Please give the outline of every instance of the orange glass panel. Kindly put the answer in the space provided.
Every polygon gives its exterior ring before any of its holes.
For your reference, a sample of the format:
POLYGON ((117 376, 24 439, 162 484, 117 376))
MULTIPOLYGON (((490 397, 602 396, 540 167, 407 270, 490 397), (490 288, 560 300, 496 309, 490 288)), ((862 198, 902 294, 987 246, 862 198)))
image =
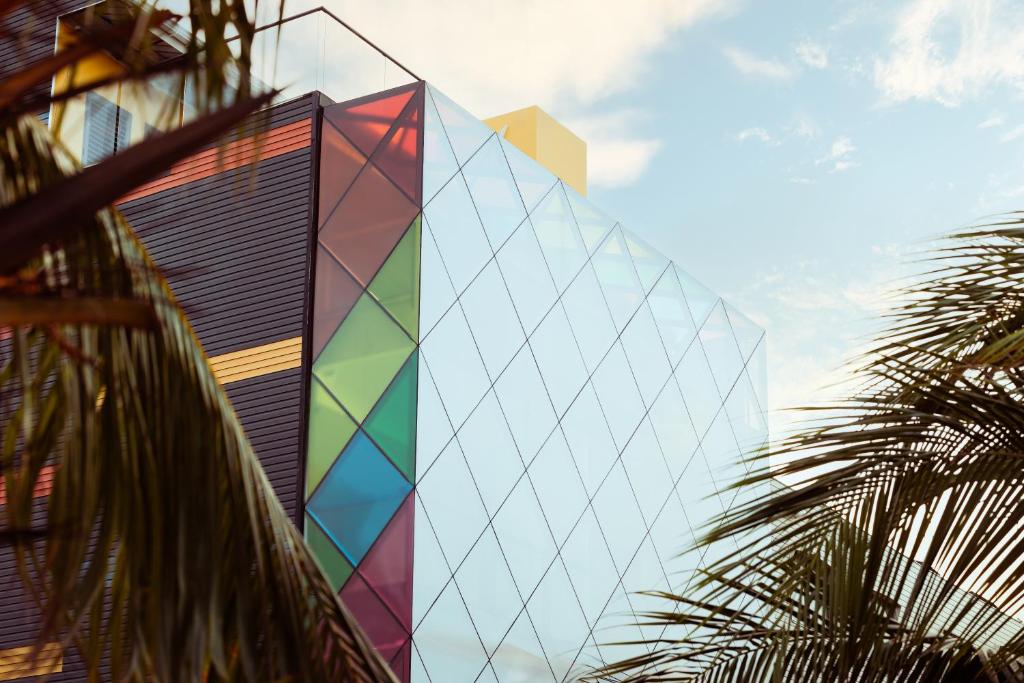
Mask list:
POLYGON ((416 204, 420 203, 421 186, 420 177, 420 165, 418 161, 421 113, 423 97, 422 92, 417 92, 374 155, 373 160, 377 167, 397 185, 416 204))
POLYGON ((328 106, 324 110, 324 117, 332 123, 354 143, 366 156, 370 156, 379 143, 391 128, 395 120, 403 110, 415 92, 416 86, 412 85, 382 97, 375 95, 365 99, 328 106))
POLYGON ((319 221, 321 225, 325 222, 366 161, 366 157, 361 153, 331 124, 325 121, 322 126, 320 145, 321 153, 319 179, 319 221))
POLYGON ((363 289, 341 265, 323 248, 319 248, 317 256, 313 327, 313 358, 315 359, 352 308, 363 289))

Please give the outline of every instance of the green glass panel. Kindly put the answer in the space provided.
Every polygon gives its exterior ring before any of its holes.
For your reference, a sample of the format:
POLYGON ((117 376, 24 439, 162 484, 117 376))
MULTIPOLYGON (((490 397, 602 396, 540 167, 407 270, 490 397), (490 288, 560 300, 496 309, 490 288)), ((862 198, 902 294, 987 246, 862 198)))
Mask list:
POLYGON ((357 428, 356 424, 319 381, 314 378, 311 383, 309 410, 309 426, 307 448, 306 479, 306 497, 309 497, 345 446, 357 428))
POLYGON ((378 272, 369 286, 369 290, 406 330, 413 339, 417 338, 418 330, 418 322, 420 267, 420 217, 417 216, 384 264, 378 272))
POLYGON ((335 592, 339 591, 353 572, 353 567, 338 550, 316 522, 307 515, 305 519, 305 536, 307 544, 329 580, 335 592))
POLYGON ((414 348, 413 341, 368 294, 364 293, 323 350, 313 366, 313 373, 345 407, 357 422, 363 421, 414 348))
POLYGON ((415 466, 416 414, 417 392, 417 360, 415 352, 407 361, 366 421, 363 427, 403 474, 409 482, 413 482, 415 466))

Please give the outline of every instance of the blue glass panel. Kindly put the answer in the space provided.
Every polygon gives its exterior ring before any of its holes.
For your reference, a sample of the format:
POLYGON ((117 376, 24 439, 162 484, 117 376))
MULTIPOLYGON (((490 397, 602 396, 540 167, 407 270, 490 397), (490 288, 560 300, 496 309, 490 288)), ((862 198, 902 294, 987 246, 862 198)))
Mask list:
POLYGON ((425 99, 423 146, 423 202, 428 203, 433 197, 458 171, 458 164, 453 153, 428 87, 425 99))
POLYGON ((617 342, 613 346, 593 376, 592 381, 614 439, 619 451, 623 448, 644 415, 645 408, 621 344, 617 342))
POLYGON ((427 472, 441 451, 453 436, 454 432, 437 390, 432 376, 421 353, 418 360, 417 415, 416 454, 416 476, 417 480, 427 472))
POLYGON ((677 486, 680 501, 695 537, 699 539, 709 530, 712 519, 723 513, 724 507, 718 494, 716 484, 702 450, 698 449, 696 454, 687 467, 677 486))
POLYGON ((659 395, 649 413, 649 417, 653 426, 667 464, 671 473, 671 480, 675 483, 692 457, 698 444, 698 440, 677 383, 670 380, 659 395))
POLYGON ((529 347, 524 346, 495 384, 495 392, 507 420, 523 461, 528 465, 556 425, 556 417, 529 347))
POLYGON ((616 463, 593 500, 593 507, 616 566, 620 573, 625 571, 646 533, 646 528, 634 495, 620 463, 616 463))
POLYGON ((501 373, 525 341, 523 329, 495 261, 491 261, 463 294, 460 300, 488 374, 492 381, 501 373))
POLYGON ((486 662, 486 655, 455 582, 450 582, 414 633, 413 637, 425 669, 432 681, 473 682, 486 662))
POLYGON ((746 362, 763 336, 765 332, 751 320, 729 304, 724 305, 743 360, 746 362))
POLYGON ((727 396, 736 380, 743 366, 738 347, 732 333, 723 305, 720 301, 713 309, 698 332, 698 336, 706 354, 720 395, 727 396))
POLYGON ((493 653, 508 631, 522 609, 523 604, 492 530, 488 528, 470 552, 465 561, 456 573, 455 578, 471 618, 488 654, 493 653))
POLYGON ((619 577, 592 509, 588 507, 562 548, 561 553, 575 591, 579 599, 588 623, 594 627, 618 583, 619 577))
POLYGON ((697 557, 694 548, 696 541, 688 519, 676 495, 671 495, 650 530, 650 537, 672 584, 676 587, 680 582, 679 572, 690 572, 697 567, 697 557))
POLYGON ((546 260, 555 282, 558 292, 564 291, 587 259, 587 251, 579 232, 560 182, 541 202, 531 214, 531 220, 546 260))
POLYGON ((617 329, 621 331, 625 326, 644 298, 644 294, 620 229, 615 229, 604 241, 592 258, 592 263, 617 329))
POLYGON ((645 292, 649 292, 669 265, 669 259, 636 235, 624 229, 623 234, 625 240, 642 285, 645 292))
POLYGON ((469 159, 494 132, 475 117, 432 86, 428 84, 427 89, 433 99, 442 123, 460 166, 466 163, 469 159))
POLYGON ((661 454, 661 450, 649 421, 645 417, 622 453, 622 461, 631 484, 637 496, 642 514, 648 526, 652 524, 673 488, 673 480, 661 454))
POLYGON ((532 227, 527 219, 516 231, 498 253, 497 259, 514 304, 527 335, 531 333, 555 301, 557 294, 532 227))
POLYGON ((616 330, 592 267, 588 262, 562 296, 562 302, 589 372, 594 372, 617 336, 616 330))
POLYGON ((493 520, 493 528, 521 595, 529 597, 556 555, 556 549, 541 509, 528 478, 522 477, 493 520))
POLYGON ((556 177, 534 160, 506 140, 502 139, 501 144, 527 212, 532 211, 540 200, 550 191, 557 181, 556 177))
POLYGON ((617 222, 608 216, 588 200, 581 196, 571 188, 566 185, 565 190, 579 229, 587 249, 590 254, 601 244, 617 222))
POLYGON ((606 660, 618 661, 643 654, 647 654, 647 650, 643 645, 637 644, 622 645, 618 644, 640 641, 643 637, 636 622, 628 599, 620 584, 616 589, 594 631, 593 636, 606 660))
POLYGON ((643 302, 621 336, 621 341, 645 405, 649 408, 671 375, 671 367, 652 315, 648 306, 643 302))
POLYGON ((422 232, 420 290, 420 339, 425 339, 436 324, 455 301, 456 295, 447 271, 442 260, 428 222, 424 220, 422 232))
POLYGON ((524 471, 524 466, 493 391, 489 391, 459 431, 458 439, 489 515, 493 516, 524 471))
POLYGON ((567 411, 561 422, 561 426, 589 496, 593 496, 609 471, 618 454, 615 444, 606 422, 592 385, 588 383, 567 411))
POLYGON ((557 545, 561 546, 580 517, 588 501, 587 496, 561 430, 556 429, 541 449, 529 468, 529 475, 557 545))
POLYGON ((503 642, 491 659, 491 663, 501 683, 529 682, 546 683, 554 683, 554 677, 528 615, 524 608, 503 642))
POLYGON ((451 577, 451 570, 442 553, 429 517, 423 508, 421 500, 417 494, 414 530, 413 592, 413 608, 412 619, 413 629, 417 628, 424 615, 429 611, 451 577))
POLYGON ((456 570, 487 524, 487 515, 458 443, 453 439, 445 449, 430 470, 417 484, 417 491, 423 507, 432 524, 442 551, 450 566, 456 570))
POLYGON ((644 541, 623 577, 623 587, 627 594, 644 637, 649 640, 659 638, 664 630, 664 625, 645 625, 648 620, 643 614, 653 612, 660 612, 666 610, 666 602, 663 598, 641 594, 644 592, 669 590, 669 584, 664 572, 659 558, 655 552, 650 537, 644 541))
POLYGON ((670 362, 673 367, 677 364, 696 336, 696 327, 693 322, 684 296, 674 269, 670 268, 664 273, 648 296, 648 302, 666 348, 670 362))
POLYGON ((490 138, 478 152, 467 163, 463 170, 473 201, 478 211, 492 248, 497 251, 527 215, 497 136, 490 138))
POLYGON ((719 298, 702 284, 676 265, 673 265, 677 278, 685 296, 693 321, 699 328, 719 298))
POLYGON ((529 342, 552 402, 558 415, 562 415, 576 396, 587 379, 587 371, 565 313, 560 303, 556 303, 531 337, 529 342))
POLYGON ((451 422, 457 429, 491 385, 460 305, 451 308, 421 345, 421 354, 425 359, 451 422))
POLYGON ((526 607, 546 652, 556 680, 563 681, 573 666, 589 632, 589 628, 561 561, 557 559, 548 570, 526 607))
POLYGON ((464 179, 458 174, 453 180, 444 186, 424 209, 424 215, 456 292, 461 293, 493 255, 464 179))
POLYGON ((308 506, 308 511, 329 534, 354 566, 359 563, 411 488, 405 479, 360 429, 352 439, 335 464, 327 474, 308 506))
POLYGON ((686 403, 695 431, 699 438, 703 436, 720 406, 721 400, 703 350, 700 344, 693 344, 685 354, 675 372, 683 398, 686 403))
POLYGON ((731 487, 747 473, 742 462, 742 454, 736 440, 725 410, 719 412, 701 443, 701 447, 705 455, 713 477, 716 482, 724 508, 728 511, 737 492, 731 487))

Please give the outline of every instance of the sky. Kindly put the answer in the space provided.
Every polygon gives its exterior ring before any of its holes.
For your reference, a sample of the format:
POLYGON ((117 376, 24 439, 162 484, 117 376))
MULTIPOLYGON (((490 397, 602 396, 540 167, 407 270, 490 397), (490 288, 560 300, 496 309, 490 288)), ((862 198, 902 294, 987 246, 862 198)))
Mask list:
MULTIPOLYGON (((996 0, 772 0, 633 0, 627 3, 535 0, 472 2, 465 0, 324 0, 327 6, 396 58, 481 118, 537 103, 588 141, 590 198, 764 327, 768 331, 770 420, 776 435, 792 423, 786 408, 813 403, 842 376, 843 362, 865 343, 907 263, 941 235, 976 224, 997 213, 1024 208, 1024 110, 1024 5, 996 0)), ((304 7, 292 1, 288 13, 304 7)))

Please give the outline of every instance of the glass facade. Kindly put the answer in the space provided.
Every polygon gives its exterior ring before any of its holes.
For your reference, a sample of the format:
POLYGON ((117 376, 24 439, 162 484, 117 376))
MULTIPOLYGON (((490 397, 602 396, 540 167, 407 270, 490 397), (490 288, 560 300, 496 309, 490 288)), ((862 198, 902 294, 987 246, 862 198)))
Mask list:
POLYGON ((736 502, 727 485, 741 474, 740 454, 765 443, 765 344, 762 330, 663 256, 431 86, 421 82, 325 108, 320 134, 319 243, 316 262, 306 495, 306 535, 343 599, 403 681, 571 681, 588 666, 629 656, 635 647, 608 644, 657 636, 631 618, 632 611, 667 607, 637 591, 684 589, 692 569, 711 559, 688 550, 702 525, 736 502))

